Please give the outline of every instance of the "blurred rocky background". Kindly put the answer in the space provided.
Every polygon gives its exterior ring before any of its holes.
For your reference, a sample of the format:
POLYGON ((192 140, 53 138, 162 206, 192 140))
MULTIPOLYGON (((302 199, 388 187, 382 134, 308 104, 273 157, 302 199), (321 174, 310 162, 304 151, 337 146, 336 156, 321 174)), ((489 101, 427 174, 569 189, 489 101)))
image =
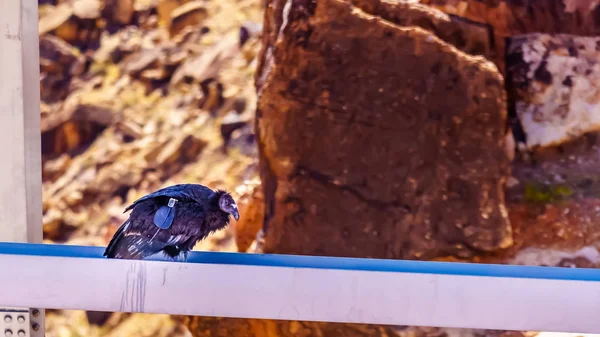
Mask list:
MULTIPOLYGON (((138 197, 166 185, 187 182, 195 182, 232 191, 242 208, 257 184, 257 153, 252 123, 256 98, 253 80, 259 50, 263 11, 260 3, 253 0, 186 1, 182 0, 101 0, 39 1, 40 56, 42 112, 44 240, 61 243, 104 246, 124 219, 123 208, 138 197)), ((49 311, 46 336, 158 336, 190 336, 186 328, 166 315, 137 315, 49 311)), ((215 234, 195 248, 203 250, 236 251, 235 228, 215 234)))
MULTIPOLYGON (((196 246, 197 250, 231 251, 501 263, 592 268, 600 266, 600 19, 600 1, 591 0, 39 0, 44 235, 47 242, 104 246, 124 219, 123 208, 142 195, 169 184, 192 182, 231 191, 240 205, 241 220, 196 246)), ((534 336, 538 333, 379 326, 50 310, 47 314, 47 337, 210 336, 440 336, 534 336)))

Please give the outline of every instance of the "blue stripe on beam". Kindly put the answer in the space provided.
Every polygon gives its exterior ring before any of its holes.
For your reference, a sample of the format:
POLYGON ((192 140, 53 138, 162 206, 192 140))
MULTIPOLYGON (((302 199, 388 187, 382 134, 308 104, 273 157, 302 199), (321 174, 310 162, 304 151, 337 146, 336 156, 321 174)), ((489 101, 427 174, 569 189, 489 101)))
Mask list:
MULTIPOLYGON (((270 254, 230 253, 218 252, 202 252, 194 251, 189 256, 187 263, 222 264, 229 265, 247 265, 280 267, 330 269, 387 272, 394 272, 470 276, 478 276, 522 278, 587 281, 600 281, 600 269, 528 266, 489 264, 400 260, 361 258, 356 258, 270 254)), ((103 258, 104 247, 66 245, 58 244, 39 244, 4 242, 0 242, 0 254, 82 258, 103 258)), ((164 260, 159 257, 152 260, 164 260)))

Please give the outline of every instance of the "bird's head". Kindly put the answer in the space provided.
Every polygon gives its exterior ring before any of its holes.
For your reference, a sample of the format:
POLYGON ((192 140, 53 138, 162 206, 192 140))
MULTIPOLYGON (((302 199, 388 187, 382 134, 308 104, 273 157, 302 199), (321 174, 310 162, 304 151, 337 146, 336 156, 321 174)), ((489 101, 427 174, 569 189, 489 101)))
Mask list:
POLYGON ((237 205, 232 197, 229 193, 223 191, 219 191, 218 205, 220 210, 227 213, 231 214, 235 219, 237 222, 239 219, 239 213, 237 205))

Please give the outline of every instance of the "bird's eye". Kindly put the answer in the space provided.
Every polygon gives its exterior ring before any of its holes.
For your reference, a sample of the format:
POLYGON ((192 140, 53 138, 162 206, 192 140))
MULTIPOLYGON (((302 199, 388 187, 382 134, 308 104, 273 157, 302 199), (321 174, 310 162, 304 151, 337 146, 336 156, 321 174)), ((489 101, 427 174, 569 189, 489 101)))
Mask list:
POLYGON ((232 198, 226 195, 224 195, 220 198, 219 203, 219 208, 224 211, 228 211, 231 208, 232 200, 233 202, 232 198))

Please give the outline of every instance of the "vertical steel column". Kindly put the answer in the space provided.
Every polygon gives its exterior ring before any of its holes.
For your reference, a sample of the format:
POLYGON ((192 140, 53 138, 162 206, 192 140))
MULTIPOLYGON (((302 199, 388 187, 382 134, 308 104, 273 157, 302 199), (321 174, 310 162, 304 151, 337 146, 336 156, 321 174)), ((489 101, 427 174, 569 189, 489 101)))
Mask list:
MULTIPOLYGON (((36 0, 0 0, 0 227, 0 241, 27 242, 42 242, 41 151, 40 118, 40 88, 39 57, 38 16, 38 5, 36 0)), ((29 317, 23 318, 19 308, 0 308, 2 315, 0 319, 5 326, 21 325, 28 322, 31 329, 7 328, 0 332, 0 336, 24 336, 24 334, 34 336, 44 336, 44 310, 31 308, 29 317)), ((4 275, 11 270, 1 270, 4 275)), ((3 289, 2 292, 10 292, 10 289, 3 289)))

